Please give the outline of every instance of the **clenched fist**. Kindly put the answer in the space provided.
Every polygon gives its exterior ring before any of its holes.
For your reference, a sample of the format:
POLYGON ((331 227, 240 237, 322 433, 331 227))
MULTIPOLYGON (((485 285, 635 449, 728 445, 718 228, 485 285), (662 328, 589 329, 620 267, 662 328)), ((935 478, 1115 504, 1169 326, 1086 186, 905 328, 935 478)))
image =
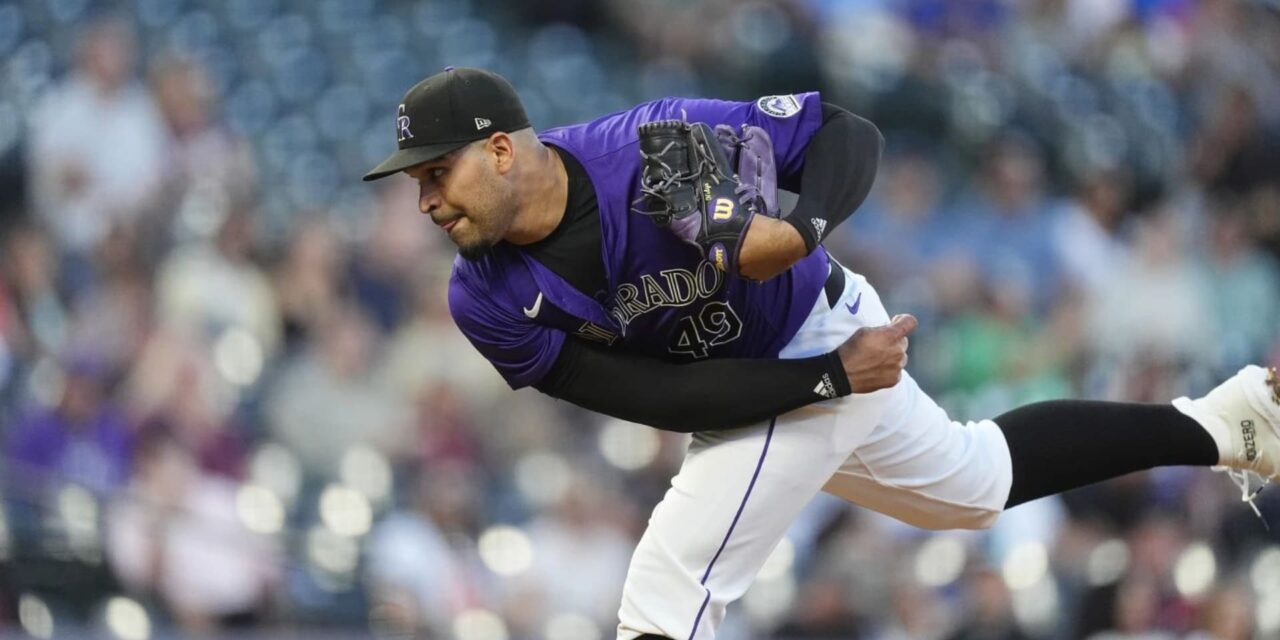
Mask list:
POLYGON ((908 314, 901 314, 893 317, 888 325, 860 328, 837 349, 853 393, 866 393, 893 386, 899 381, 908 360, 908 335, 914 331, 918 325, 917 319, 908 314))

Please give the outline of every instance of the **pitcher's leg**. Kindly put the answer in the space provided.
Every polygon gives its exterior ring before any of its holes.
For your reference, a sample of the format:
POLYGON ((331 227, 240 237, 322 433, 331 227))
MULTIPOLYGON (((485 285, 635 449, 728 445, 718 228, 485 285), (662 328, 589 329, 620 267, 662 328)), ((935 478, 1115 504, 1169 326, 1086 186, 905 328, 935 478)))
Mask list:
POLYGON ((824 486, 824 490, 851 502, 880 512, 912 525, 928 529, 979 529, 991 526, 1004 508, 1012 484, 1012 466, 1009 450, 1001 429, 991 420, 963 424, 954 421, 905 373, 880 422, 824 486))
POLYGON ((744 593, 797 514, 819 490, 876 421, 887 394, 877 393, 818 404, 791 412, 766 425, 735 431, 697 434, 679 472, 660 504, 656 507, 634 555, 624 588, 617 638, 625 640, 651 634, 682 640, 712 638, 725 613, 725 607, 744 593))
POLYGON ((994 418, 1004 432, 1013 458, 1013 488, 1008 503, 1009 507, 1130 473, 1160 466, 1209 466, 1219 463, 1218 448, 1208 431, 1173 405, 1079 400, 1050 400, 1020 407, 994 418))
MULTIPOLYGON (((924 528, 977 528, 989 526, 1001 509, 1133 472, 1163 466, 1207 466, 1219 464, 1256 471, 1268 478, 1279 467, 1265 455, 1251 457, 1246 436, 1236 437, 1229 427, 1234 424, 1246 425, 1236 430, 1259 441, 1280 443, 1280 427, 1262 432, 1256 425, 1268 424, 1266 372, 1255 366, 1244 371, 1201 400, 1180 399, 1169 405, 1054 399, 1020 407, 992 419, 966 424, 954 422, 906 376, 901 384, 910 391, 896 396, 880 424, 825 486, 826 491, 924 528), (1217 414, 1244 418, 1216 418, 1217 414)), ((1280 425, 1280 401, 1275 399, 1277 420, 1280 425)))

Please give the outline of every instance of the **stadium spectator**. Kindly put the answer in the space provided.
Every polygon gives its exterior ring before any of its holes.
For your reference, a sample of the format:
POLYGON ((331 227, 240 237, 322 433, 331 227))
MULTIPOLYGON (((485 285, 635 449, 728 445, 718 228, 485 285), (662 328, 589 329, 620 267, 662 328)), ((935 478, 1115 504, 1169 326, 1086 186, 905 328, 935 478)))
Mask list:
POLYGON ((185 200, 189 197, 202 198, 211 208, 240 209, 250 202, 257 175, 252 149, 245 140, 231 133, 217 116, 218 104, 205 68, 190 57, 170 56, 159 60, 151 74, 152 91, 165 124, 164 183, 167 204, 179 213, 196 204, 185 200))
POLYGON ((268 275, 254 259, 256 221, 247 210, 226 211, 217 227, 216 235, 208 241, 195 240, 173 250, 160 265, 155 275, 157 320, 165 329, 181 333, 210 349, 230 332, 240 332, 250 337, 264 360, 272 358, 280 345, 281 319, 277 301, 268 275))
POLYGON ((152 281, 149 265, 141 255, 137 237, 132 228, 117 227, 99 244, 93 256, 93 264, 97 273, 94 286, 83 289, 71 300, 67 342, 71 349, 91 349, 102 356, 114 372, 122 371, 129 366, 154 328, 153 316, 152 281))
POLYGON ((447 385, 456 391, 466 389, 456 399, 462 402, 467 413, 479 417, 486 409, 492 410, 498 397, 508 390, 504 381, 476 351, 457 328, 449 314, 444 295, 445 278, 436 276, 422 278, 413 291, 414 312, 389 336, 381 374, 398 394, 407 401, 414 401, 423 390, 447 385))
POLYGON ((303 345, 314 334, 316 321, 333 313, 339 306, 348 286, 344 277, 347 267, 347 249, 330 225, 322 219, 309 219, 300 223, 290 236, 283 259, 273 272, 272 278, 281 316, 283 344, 288 353, 303 345))
POLYGON ((234 386, 221 379, 207 349, 189 338, 173 332, 156 331, 141 350, 130 372, 122 395, 144 436, 159 432, 176 442, 191 456, 202 471, 234 479, 243 479, 248 445, 230 415, 230 403, 219 398, 232 397, 234 386))
POLYGON ((12 230, 4 240, 4 251, 0 258, 3 268, 0 273, 11 301, 12 323, 9 334, 14 352, 21 358, 33 361, 44 355, 58 353, 66 345, 69 311, 58 285, 60 273, 57 247, 49 237, 37 227, 24 225, 12 230))
POLYGON ((8 436, 6 462, 8 488, 20 495, 36 497, 65 483, 74 483, 101 495, 113 493, 128 480, 133 454, 132 427, 122 410, 111 398, 105 363, 93 353, 76 353, 64 359, 60 379, 46 381, 55 397, 52 406, 36 406, 13 424, 8 436))
MULTIPOLYGON (((827 244, 847 254, 871 279, 901 283, 904 289, 918 288, 945 251, 952 229, 947 228, 940 209, 943 185, 934 159, 924 152, 913 150, 890 155, 883 165, 870 201, 850 219, 847 228, 842 227, 827 244)), ((929 293, 917 294, 917 298, 929 298, 929 293)))
POLYGON ((407 507, 392 512, 375 529, 369 540, 369 561, 365 569, 371 599, 395 612, 395 628, 425 636, 446 632, 452 617, 463 610, 493 602, 495 584, 469 540, 476 533, 479 497, 473 469, 463 464, 446 464, 424 469, 410 480, 407 507))
POLYGON ((1041 313, 1052 303, 1058 291, 1059 266, 1052 248, 1052 222, 1049 199, 1044 192, 1044 160, 1040 151, 1028 140, 1011 135, 990 143, 976 191, 960 203, 959 219, 955 239, 968 249, 977 260, 986 282, 996 291, 1013 289, 1026 296, 1034 311, 1041 313))
MULTIPOLYGON (((1109 362, 1130 368, 1117 372, 1120 378, 1149 366, 1170 367, 1173 374, 1190 365, 1205 366, 1212 364, 1215 350, 1215 321, 1199 310, 1210 309, 1206 284, 1187 255, 1184 227, 1169 209, 1164 208, 1144 220, 1137 226, 1133 259, 1112 275, 1105 289, 1093 300, 1088 333, 1091 349, 1109 362)), ((1156 387, 1147 389, 1141 397, 1157 398, 1172 395, 1168 385, 1176 383, 1161 373, 1156 387)))
POLYGON ((433 234, 422 233, 422 218, 417 211, 417 191, 410 180, 393 180, 380 192, 368 235, 354 254, 349 268, 353 295, 375 322, 381 332, 391 332, 413 312, 414 280, 430 276, 431 271, 443 268, 449 256, 433 234))
POLYGON ((164 130, 160 115, 146 90, 137 81, 135 73, 137 44, 130 26, 121 19, 105 19, 87 26, 78 41, 75 70, 65 81, 51 90, 34 111, 30 124, 31 188, 39 217, 53 230, 61 250, 82 255, 88 253, 115 225, 135 223, 154 202, 163 172, 164 130))
POLYGON ((375 375, 381 344, 370 320, 357 308, 349 304, 332 310, 319 320, 313 342, 283 371, 265 400, 268 432, 296 453, 308 474, 320 478, 333 477, 345 452, 358 443, 372 446, 396 461, 412 451, 409 409, 375 375))
POLYGON ((1258 250, 1248 234, 1247 221, 1242 212, 1224 202, 1210 218, 1204 281, 1213 283, 1208 289, 1209 309, 1213 309, 1217 335, 1216 364, 1220 370, 1237 369, 1247 360, 1265 351, 1276 340, 1275 328, 1280 325, 1280 269, 1274 259, 1258 250))
POLYGON ((1084 179, 1075 197, 1064 201, 1055 213, 1052 240, 1054 244, 1056 259, 1061 263, 1065 283, 1071 287, 1071 293, 1096 294, 1104 287, 1111 276, 1125 264, 1129 250, 1121 234, 1131 196, 1129 178, 1121 172, 1098 171, 1084 179))
POLYGON ((269 595, 280 572, 281 561, 267 539, 248 530, 237 512, 236 485, 227 479, 203 473, 197 459, 170 433, 160 427, 147 432, 138 447, 137 470, 130 483, 128 496, 110 504, 106 518, 107 555, 116 574, 129 591, 146 599, 157 598, 184 633, 206 635, 228 626, 247 626, 261 619, 270 600, 269 595))
POLYGON ((573 613, 587 617, 608 630, 614 624, 626 568, 630 561, 632 545, 610 507, 617 499, 608 489, 578 474, 546 513, 530 522, 527 527, 535 552, 532 567, 526 579, 529 590, 539 594, 544 618, 557 614, 573 613), (576 580, 561 580, 566 567, 574 567, 576 580))

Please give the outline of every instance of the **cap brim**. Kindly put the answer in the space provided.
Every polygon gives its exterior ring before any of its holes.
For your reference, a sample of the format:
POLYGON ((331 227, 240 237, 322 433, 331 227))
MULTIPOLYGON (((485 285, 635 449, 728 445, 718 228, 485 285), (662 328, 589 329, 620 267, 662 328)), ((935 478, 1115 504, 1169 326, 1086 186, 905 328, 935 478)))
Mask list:
POLYGON ((363 181, 373 181, 399 172, 416 165, 436 159, 469 143, 468 141, 452 142, 399 149, 377 166, 362 177, 363 181))

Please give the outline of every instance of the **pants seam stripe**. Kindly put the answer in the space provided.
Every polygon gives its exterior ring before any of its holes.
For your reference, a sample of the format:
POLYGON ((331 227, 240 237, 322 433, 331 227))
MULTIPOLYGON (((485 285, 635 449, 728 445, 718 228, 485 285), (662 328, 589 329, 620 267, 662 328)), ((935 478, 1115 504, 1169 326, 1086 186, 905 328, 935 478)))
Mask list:
POLYGON ((763 448, 749 484, 737 511, 726 533, 718 550, 708 564, 700 582, 707 593, 696 617, 688 639, 693 640, 711 596, 711 590, 705 586, 713 567, 725 548, 743 512, 758 478, 769 449, 777 418, 775 416, 770 423, 763 448))

